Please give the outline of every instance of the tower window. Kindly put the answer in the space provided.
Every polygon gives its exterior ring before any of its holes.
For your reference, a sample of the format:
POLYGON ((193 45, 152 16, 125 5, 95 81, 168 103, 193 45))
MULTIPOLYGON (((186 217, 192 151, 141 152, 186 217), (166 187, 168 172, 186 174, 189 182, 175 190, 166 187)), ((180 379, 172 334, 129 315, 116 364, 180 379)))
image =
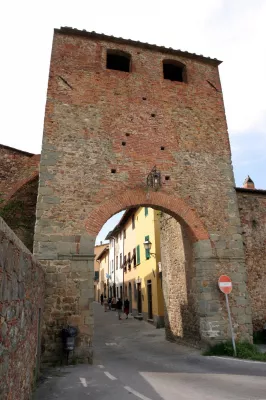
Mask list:
POLYGON ((120 51, 111 50, 107 50, 107 61, 106 65, 107 69, 117 70, 126 72, 130 72, 131 56, 127 53, 120 51))
POLYGON ((163 69, 164 79, 165 79, 173 81, 186 82, 186 70, 185 65, 176 61, 171 61, 165 60, 163 63, 163 69))

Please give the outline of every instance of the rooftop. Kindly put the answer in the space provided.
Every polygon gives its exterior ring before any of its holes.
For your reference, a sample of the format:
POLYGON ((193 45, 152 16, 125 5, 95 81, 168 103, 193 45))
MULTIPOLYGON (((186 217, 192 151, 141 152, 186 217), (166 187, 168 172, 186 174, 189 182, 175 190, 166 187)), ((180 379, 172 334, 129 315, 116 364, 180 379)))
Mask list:
POLYGON ((16 149, 16 148, 1 144, 0 143, 0 147, 5 149, 14 151, 25 155, 30 157, 35 155, 34 153, 30 153, 19 149, 16 149))
POLYGON ((103 40, 117 43, 122 44, 128 44, 132 46, 170 54, 177 55, 189 58, 194 59, 217 66, 223 62, 215 58, 206 57, 202 55, 199 55, 195 53, 192 53, 178 49, 168 48, 163 46, 159 46, 155 44, 151 44, 144 42, 136 41, 129 39, 125 39, 121 37, 117 37, 94 32, 95 31, 89 32, 85 30, 79 30, 75 28, 69 27, 62 27, 59 29, 54 29, 55 34, 56 33, 68 35, 74 36, 72 35, 87 37, 98 40, 103 40))

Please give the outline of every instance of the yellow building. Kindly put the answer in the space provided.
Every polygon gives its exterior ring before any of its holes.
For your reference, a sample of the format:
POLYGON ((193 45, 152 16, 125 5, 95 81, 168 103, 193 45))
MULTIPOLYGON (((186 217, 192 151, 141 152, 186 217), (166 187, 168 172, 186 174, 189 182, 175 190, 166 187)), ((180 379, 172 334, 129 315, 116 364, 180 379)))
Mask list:
POLYGON ((109 246, 105 245, 104 249, 102 250, 96 259, 96 262, 100 263, 99 264, 99 276, 98 291, 99 295, 103 294, 104 296, 108 297, 108 287, 109 261, 109 246))
POLYGON ((125 212, 119 223, 114 230, 123 232, 123 250, 124 258, 123 262, 124 274, 124 298, 128 298, 130 302, 130 310, 135 317, 144 319, 154 323, 156 327, 160 327, 164 326, 164 311, 160 263, 161 259, 160 254, 160 240, 159 217, 159 212, 150 208, 144 207, 131 209, 125 212), (145 240, 151 249, 145 249, 144 244, 145 240))
POLYGON ((105 249, 106 245, 101 243, 102 244, 94 246, 94 300, 99 302, 100 300, 100 291, 99 270, 100 264, 98 260, 97 262, 97 259, 100 253, 105 249))

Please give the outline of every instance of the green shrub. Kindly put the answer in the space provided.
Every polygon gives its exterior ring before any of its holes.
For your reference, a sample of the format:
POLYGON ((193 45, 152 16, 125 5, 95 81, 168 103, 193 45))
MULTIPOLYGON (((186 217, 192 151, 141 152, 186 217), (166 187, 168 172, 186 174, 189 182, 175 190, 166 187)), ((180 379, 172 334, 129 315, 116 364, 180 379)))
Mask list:
MULTIPOLYGON (((261 361, 266 361, 266 353, 261 353, 256 345, 252 344, 248 342, 237 342, 236 344, 237 358, 244 359, 256 360, 261 361)), ((206 351, 202 354, 208 356, 212 355, 221 356, 228 356, 233 357, 234 355, 233 347, 231 341, 227 341, 225 342, 219 343, 211 347, 206 351)))

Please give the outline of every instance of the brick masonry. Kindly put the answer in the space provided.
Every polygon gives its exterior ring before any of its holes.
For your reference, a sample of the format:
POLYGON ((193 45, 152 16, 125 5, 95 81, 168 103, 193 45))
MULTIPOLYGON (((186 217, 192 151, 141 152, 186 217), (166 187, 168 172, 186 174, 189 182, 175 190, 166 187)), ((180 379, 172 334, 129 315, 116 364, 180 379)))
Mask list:
POLYGON ((235 308, 234 321, 237 337, 251 340, 252 328, 246 284, 246 271, 240 221, 231 162, 231 155, 217 61, 180 52, 144 46, 135 43, 74 30, 56 30, 54 35, 46 106, 34 246, 34 252, 46 269, 55 271, 49 290, 49 306, 46 301, 44 334, 46 338, 47 360, 57 352, 51 339, 57 336, 63 321, 75 320, 80 330, 78 353, 86 359, 91 357, 90 347, 92 342, 93 320, 91 305, 93 298, 93 259, 95 238, 102 224, 117 211, 134 206, 153 206, 174 216, 181 224, 186 225, 193 250, 193 264, 199 333, 202 342, 224 339, 228 334, 224 301, 217 289, 217 279, 220 273, 227 273, 234 276, 238 288, 231 297, 235 308), (131 73, 106 69, 106 49, 124 51, 131 55, 131 73), (186 65, 187 82, 174 82, 163 79, 162 60, 170 58, 186 65), (146 179, 154 164, 162 175, 162 187, 157 193, 147 190, 146 179), (57 310, 58 289, 62 289, 62 302, 70 308, 74 299, 75 308, 57 310), (70 278, 74 281, 72 295, 68 296, 70 278), (62 280, 61 287, 52 284, 62 280), (67 268, 63 279, 63 266, 67 268))
POLYGON ((266 280, 266 191, 237 189, 237 195, 243 232, 247 271, 247 285, 251 300, 253 329, 256 331, 262 330, 263 326, 266 322, 266 298, 265 294, 266 280))
POLYGON ((43 270, 39 264, 29 251, 0 217, 0 396, 1 400, 28 400, 37 375, 40 355, 41 321, 41 317, 43 308, 44 288, 44 274, 43 270))

